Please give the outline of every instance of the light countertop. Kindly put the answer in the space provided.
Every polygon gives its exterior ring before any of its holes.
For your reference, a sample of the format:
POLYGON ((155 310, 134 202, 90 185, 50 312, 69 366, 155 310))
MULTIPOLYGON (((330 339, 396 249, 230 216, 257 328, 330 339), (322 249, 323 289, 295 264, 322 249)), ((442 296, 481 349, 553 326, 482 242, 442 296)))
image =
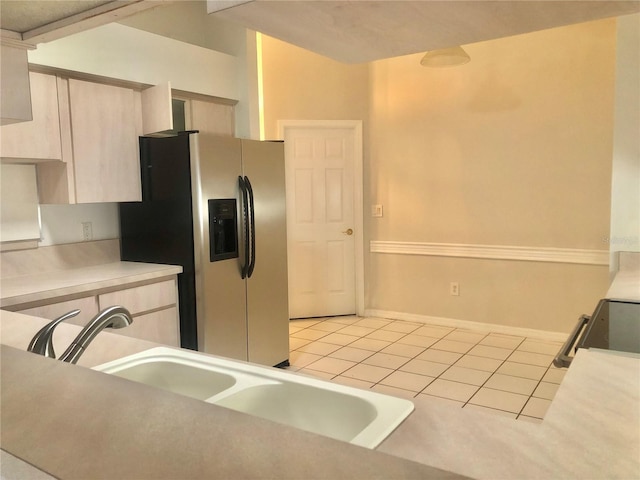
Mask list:
POLYGON ((640 358, 613 354, 602 351, 580 349, 573 361, 542 423, 534 424, 482 412, 470 411, 446 405, 437 401, 414 399, 416 410, 377 450, 475 478, 484 479, 541 479, 612 478, 625 479, 640 478, 640 358))
MULTIPOLYGON (((383 466, 393 458, 409 460, 409 471, 416 466, 413 462, 442 470, 424 470, 417 478, 439 478, 446 471, 474 478, 621 478, 640 478, 640 358, 593 350, 579 350, 541 424, 532 424, 488 413, 457 408, 435 399, 414 399, 416 409, 401 426, 377 448, 378 452, 392 455, 374 460, 381 478, 404 478, 394 460, 385 471, 383 466)), ((170 411, 181 415, 208 415, 206 422, 192 417, 190 422, 211 425, 223 425, 235 446, 248 442, 237 454, 247 455, 257 446, 253 436, 251 422, 257 422, 265 449, 284 447, 284 438, 296 438, 310 448, 296 446, 295 455, 272 452, 276 462, 298 458, 336 479, 349 471, 353 478, 361 478, 351 466, 373 461, 357 447, 266 422, 274 430, 266 433, 264 421, 257 419, 248 420, 236 412, 222 414, 217 406, 208 404, 196 407, 192 399, 154 390, 152 396, 149 387, 128 384, 118 379, 118 406, 138 402, 142 398, 160 396, 149 408, 170 411), (351 454, 350 466, 329 470, 306 456, 315 457, 319 448, 329 456, 351 454)), ((196 442, 164 433, 179 428, 174 423, 161 421, 159 414, 122 420, 118 429, 130 422, 133 429, 145 431, 136 437, 144 442, 149 429, 156 438, 153 452, 166 448, 172 451, 168 465, 159 463, 170 472, 181 440, 192 446, 231 441, 210 438, 196 442), (164 448, 157 438, 166 435, 164 448), (154 421, 161 424, 150 429, 154 421)), ((4 396, 6 392, 21 391, 22 386, 5 383, 8 362, 3 362, 3 426, 2 449, 23 460, 61 478, 73 478, 68 471, 45 455, 36 454, 22 441, 16 446, 5 428, 11 411, 4 396)), ((81 365, 92 366, 154 347, 153 343, 102 332, 94 341, 80 361, 81 365)), ((45 324, 46 320, 9 312, 0 312, 0 335, 3 343, 23 350, 34 332, 45 324)), ((91 372, 91 378, 84 379, 99 396, 95 399, 87 397, 81 403, 87 408, 117 386, 99 372, 91 372), (109 387, 100 387, 100 382, 108 382, 109 387)), ((59 351, 79 332, 79 326, 60 324, 55 343, 59 351)), ((23 394, 31 398, 39 388, 53 388, 48 379, 44 387, 25 381, 23 394)), ((75 440, 64 447, 75 451, 88 440, 74 430, 75 440)), ((100 419, 92 420, 102 429, 111 424, 101 417, 107 409, 96 405, 100 419)), ((140 460, 149 469, 151 479, 158 474, 150 458, 140 460)), ((89 458, 101 465, 105 460, 93 448, 89 458)), ((79 367, 65 367, 65 371, 77 379, 79 367)), ((119 463, 123 469, 131 459, 124 453, 119 463)), ((199 428, 187 433, 190 437, 206 434, 199 428)), ((201 460, 200 468, 214 468, 212 462, 201 460)), ((70 393, 51 392, 54 398, 58 393, 70 402, 70 393)), ((39 378, 22 372, 16 379, 39 378)), ((130 472, 140 475, 141 471, 132 464, 130 472)), ((119 478, 129 478, 126 471, 119 471, 119 478)), ((24 406, 17 403, 12 408, 23 411, 24 406)), ((35 357, 48 364, 61 363, 35 357)), ((272 474, 280 476, 282 471, 266 470, 272 474)), ((368 478, 375 478, 371 470, 366 470, 368 478)), ((78 385, 65 384, 74 392, 78 385)), ((244 462, 240 458, 226 462, 244 462)), ((293 448, 287 439, 286 448, 293 448)), ((82 428, 72 422, 73 428, 82 428)))
POLYGON ((182 272, 182 267, 171 265, 163 265, 133 262, 115 262, 105 264, 19 276, 2 278, 0 288, 0 308, 5 308, 17 305, 80 294, 117 286, 124 287, 129 284, 146 281, 178 274, 182 272))
MULTIPOLYGON (((20 352, 9 353, 7 358, 28 358, 27 370, 44 368, 66 382, 90 382, 88 402, 75 402, 73 392, 82 386, 75 383, 70 391, 57 393, 65 399, 58 407, 69 409, 69 417, 80 408, 84 422, 97 415, 92 425, 100 432, 105 428, 109 439, 132 437, 137 440, 151 442, 147 450, 130 445, 131 451, 100 450, 91 444, 101 438, 86 438, 79 423, 72 423, 75 440, 64 440, 65 452, 73 451, 76 459, 86 444, 92 445, 79 472, 93 473, 91 461, 99 465, 103 476, 110 474, 120 478, 146 478, 161 478, 176 472, 175 461, 182 466, 193 461, 192 476, 210 476, 212 471, 227 475, 242 473, 245 477, 282 478, 294 476, 336 478, 451 478, 449 472, 479 479, 596 478, 640 479, 640 356, 582 348, 576 355, 541 424, 533 424, 479 411, 462 409, 434 399, 414 399, 416 410, 374 452, 223 409, 141 385, 132 385, 97 372, 78 373, 81 369, 20 352), (122 414, 118 408, 115 421, 108 418, 115 410, 98 406, 106 399, 120 405, 136 405, 131 416, 122 414), (174 422, 174 418, 182 419, 190 428, 174 422), (142 414, 137 404, 146 398, 142 414), (160 461, 153 456, 170 452, 160 461), (166 411, 173 412, 165 422, 166 411)), ((43 406, 34 404, 30 410, 15 398, 38 398, 47 388, 56 389, 50 380, 20 371, 11 378, 11 369, 21 370, 23 364, 3 361, 2 417, 3 431, 1 448, 17 458, 11 464, 23 469, 20 459, 60 478, 75 478, 63 461, 44 454, 36 447, 43 437, 24 439, 25 420, 19 417, 25 410, 40 412, 43 406)), ((94 341, 80 361, 81 365, 92 366, 154 347, 153 343, 103 332, 94 341)), ((31 337, 47 320, 0 311, 0 338, 2 343, 24 350, 31 337)), ((632 269, 619 272, 608 293, 616 298, 634 300, 639 271, 632 269)), ((55 336, 56 346, 61 352, 81 328, 62 324, 55 336)), ((55 431, 57 412, 51 412, 51 426, 55 431)), ((38 425, 40 416, 24 415, 38 425)))
MULTIPOLYGON (((274 423, 269 421, 78 366, 41 357, 24 351, 25 340, 45 324, 45 320, 9 312, 0 312, 0 332, 3 344, 16 343, 20 350, 2 346, 2 434, 0 447, 3 451, 3 478, 19 478, 26 473, 36 478, 86 479, 225 479, 248 478, 281 479, 458 479, 463 477, 421 464, 274 423)), ((101 363, 156 345, 102 331, 79 361, 86 366, 101 363)), ((59 350, 81 327, 62 324, 58 327, 62 336, 54 340, 59 350)))

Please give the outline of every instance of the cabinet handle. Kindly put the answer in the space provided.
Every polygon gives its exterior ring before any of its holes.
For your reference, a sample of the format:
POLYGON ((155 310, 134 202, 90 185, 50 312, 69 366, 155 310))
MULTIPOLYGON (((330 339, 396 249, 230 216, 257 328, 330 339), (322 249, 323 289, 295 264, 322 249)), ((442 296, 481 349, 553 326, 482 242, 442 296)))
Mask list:
POLYGON ((583 328, 590 319, 591 317, 583 314, 579 319, 571 334, 556 356, 553 361, 554 366, 560 368, 569 366, 572 360, 572 358, 568 356, 571 349, 577 339, 583 328))

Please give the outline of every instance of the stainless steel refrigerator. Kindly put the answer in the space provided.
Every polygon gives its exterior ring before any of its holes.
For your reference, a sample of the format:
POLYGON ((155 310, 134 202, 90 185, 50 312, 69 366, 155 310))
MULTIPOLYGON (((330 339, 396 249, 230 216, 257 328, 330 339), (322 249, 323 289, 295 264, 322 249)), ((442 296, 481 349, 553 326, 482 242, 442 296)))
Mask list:
POLYGON ((140 137, 143 201, 120 204, 121 258, 125 261, 139 261, 182 265, 184 271, 178 277, 181 347, 267 365, 288 366, 288 304, 284 153, 283 142, 264 142, 188 132, 173 137, 159 138, 140 137))

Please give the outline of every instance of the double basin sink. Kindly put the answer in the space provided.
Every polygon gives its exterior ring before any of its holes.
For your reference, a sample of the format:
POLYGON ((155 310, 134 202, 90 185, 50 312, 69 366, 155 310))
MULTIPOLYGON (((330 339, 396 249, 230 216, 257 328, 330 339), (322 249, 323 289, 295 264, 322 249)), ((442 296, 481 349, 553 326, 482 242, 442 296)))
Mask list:
POLYGON ((185 350, 158 347, 95 367, 94 369, 120 377, 297 428, 369 448, 375 448, 412 412, 414 407, 411 401, 371 391, 354 388, 273 368, 201 354, 185 350))

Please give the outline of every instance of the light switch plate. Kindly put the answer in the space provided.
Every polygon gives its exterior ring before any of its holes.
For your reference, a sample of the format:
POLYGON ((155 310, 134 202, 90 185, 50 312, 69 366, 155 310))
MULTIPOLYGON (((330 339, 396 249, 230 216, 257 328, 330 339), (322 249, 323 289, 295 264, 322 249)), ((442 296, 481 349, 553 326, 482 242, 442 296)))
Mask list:
POLYGON ((383 206, 379 204, 375 204, 377 205, 372 205, 372 216, 375 217, 382 217, 383 215, 383 206))

